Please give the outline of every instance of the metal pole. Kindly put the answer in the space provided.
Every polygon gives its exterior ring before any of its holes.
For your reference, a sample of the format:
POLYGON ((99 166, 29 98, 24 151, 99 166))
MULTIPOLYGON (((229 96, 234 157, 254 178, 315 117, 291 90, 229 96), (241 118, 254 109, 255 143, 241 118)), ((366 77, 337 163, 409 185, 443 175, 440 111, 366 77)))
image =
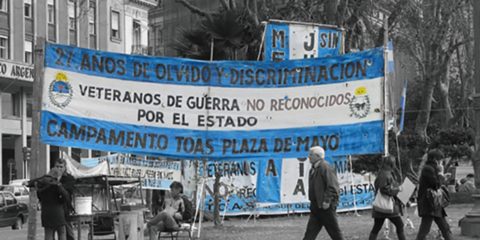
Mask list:
POLYGON ((262 52, 265 42, 266 33, 268 24, 267 22, 262 22, 262 24, 264 28, 263 27, 263 32, 260 45, 258 54, 257 59, 257 61, 259 61, 261 57, 262 52))
MULTIPOLYGON (((353 173, 353 165, 351 155, 349 155, 348 154, 347 159, 349 165, 350 171, 350 182, 351 180, 350 186, 356 187, 355 186, 355 185, 353 173)), ((360 215, 357 210, 356 196, 356 192, 354 189, 353 193, 353 197, 354 213, 355 216, 360 216, 360 215)))
POLYGON ((389 20, 385 19, 384 24, 385 33, 384 36, 384 68, 383 89, 383 98, 384 120, 384 155, 387 156, 389 155, 389 151, 388 126, 388 116, 389 116, 387 104, 387 96, 388 92, 387 79, 387 69, 388 65, 387 64, 388 54, 387 50, 388 38, 388 21, 389 20))

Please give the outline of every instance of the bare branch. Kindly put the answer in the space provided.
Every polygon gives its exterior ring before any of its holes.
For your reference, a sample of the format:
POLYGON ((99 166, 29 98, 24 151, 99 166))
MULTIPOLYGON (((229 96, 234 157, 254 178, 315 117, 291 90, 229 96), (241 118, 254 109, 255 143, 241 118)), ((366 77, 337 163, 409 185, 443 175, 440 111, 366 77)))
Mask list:
POLYGON ((222 6, 225 10, 229 10, 230 8, 229 3, 228 5, 228 0, 220 0, 220 2, 222 6))
POLYGON ((407 45, 406 48, 407 50, 410 54, 416 61, 419 66, 422 73, 421 75, 424 76, 426 74, 425 65, 423 60, 419 55, 415 49, 414 49, 412 44, 405 44, 407 45))
POLYGON ((211 14, 206 11, 203 10, 195 6, 191 3, 186 0, 175 0, 176 2, 181 4, 185 7, 187 8, 193 13, 206 18, 210 21, 212 20, 211 14))
MULTIPOLYGON (((445 53, 445 57, 448 58, 444 60, 448 60, 454 52, 455 51, 461 46, 473 40, 470 38, 466 38, 468 39, 464 39, 461 41, 459 41, 454 44, 451 44, 450 46, 445 53)), ((454 41, 453 38, 452 36, 452 41, 454 41)))
POLYGON ((252 3, 250 3, 250 0, 245 0, 245 6, 248 13, 248 17, 250 18, 253 23, 254 21, 255 26, 258 26, 260 23, 260 21, 258 17, 257 8, 257 4, 255 0, 252 1, 252 3))
POLYGON ((237 8, 236 0, 229 0, 230 5, 230 9, 232 9, 232 10, 237 8))
MULTIPOLYGON (((394 9, 389 16, 387 20, 388 27, 389 29, 389 33, 393 32, 393 27, 405 6, 408 2, 408 0, 401 0, 395 5, 394 9)), ((382 25, 377 36, 375 43, 376 46, 382 45, 384 41, 384 35, 385 29, 382 25)))

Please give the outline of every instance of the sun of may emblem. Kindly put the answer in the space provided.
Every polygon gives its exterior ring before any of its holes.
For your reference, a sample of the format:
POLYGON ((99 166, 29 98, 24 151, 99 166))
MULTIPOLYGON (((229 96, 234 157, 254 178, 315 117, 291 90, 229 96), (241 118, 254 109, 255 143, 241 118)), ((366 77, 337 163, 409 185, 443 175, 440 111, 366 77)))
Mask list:
POLYGON ((52 103, 56 106, 60 108, 63 108, 67 106, 70 102, 72 98, 73 89, 72 88, 65 73, 61 72, 58 72, 55 76, 55 80, 51 82, 50 86, 49 87, 49 97, 52 103))
POLYGON ((364 87, 359 87, 355 89, 353 98, 349 106, 351 111, 351 116, 353 116, 357 118, 364 118, 369 114, 371 105, 370 104, 369 98, 367 94, 367 89, 364 87))

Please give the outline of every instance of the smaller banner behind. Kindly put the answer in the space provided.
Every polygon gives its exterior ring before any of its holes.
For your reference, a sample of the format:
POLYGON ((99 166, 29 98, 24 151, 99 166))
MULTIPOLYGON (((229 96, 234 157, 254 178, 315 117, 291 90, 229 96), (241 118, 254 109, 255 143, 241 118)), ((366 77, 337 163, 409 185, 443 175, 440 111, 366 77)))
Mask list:
POLYGON ((158 189, 169 190, 169 187, 172 182, 181 180, 181 164, 179 161, 163 160, 148 160, 120 154, 113 155, 96 158, 81 159, 81 165, 92 167, 108 162, 109 166, 109 174, 114 176, 131 177, 139 177, 143 180, 142 187, 146 189, 158 189))
MULTIPOLYGON (((206 176, 206 190, 205 210, 213 213, 213 186, 216 173, 220 175, 220 208, 221 214, 232 216, 237 215, 262 214, 268 215, 292 213, 309 212, 310 201, 308 199, 308 177, 311 166, 307 158, 287 158, 283 159, 251 159, 212 161, 208 160, 205 175, 200 165, 199 176, 206 176)), ((334 157, 326 159, 336 171, 340 187, 340 200, 337 208, 339 212, 372 208, 370 207, 374 197, 374 176, 367 174, 363 175, 352 173, 346 157, 334 157)), ((194 177, 194 174, 187 174, 194 177)), ((190 182, 194 181, 186 179, 190 182)))
POLYGON ((206 171, 207 172, 203 173, 203 166, 200 170, 200 175, 205 176, 206 180, 205 191, 206 191, 205 208, 208 212, 213 212, 214 206, 214 188, 215 174, 220 174, 220 186, 219 190, 221 198, 220 207, 220 212, 225 212, 226 207, 226 215, 239 215, 251 213, 255 206, 257 199, 256 195, 257 189, 257 183, 260 167, 260 161, 253 159, 244 159, 242 160, 237 160, 211 161, 207 162, 206 171))
MULTIPOLYGON (((344 211, 348 211, 358 209, 365 209, 370 208, 374 195, 374 188, 373 184, 374 178, 371 174, 366 174, 362 175, 351 172, 348 161, 346 157, 332 157, 327 159, 331 167, 335 169, 340 187, 340 200, 337 208, 339 212, 344 211)), ((308 195, 309 174, 311 165, 307 158, 297 158, 295 159, 283 159, 281 183, 281 203, 291 204, 300 203, 309 204, 308 195)))
POLYGON ((66 170, 75 178, 81 178, 95 176, 104 175, 108 175, 109 171, 108 165, 107 161, 103 161, 101 162, 97 160, 94 165, 92 164, 83 165, 79 163, 66 154, 63 154, 63 157, 66 158, 66 170))
POLYGON ((265 61, 275 61, 275 62, 294 59, 315 58, 341 55, 344 51, 343 46, 344 39, 343 34, 343 30, 332 26, 309 23, 293 22, 288 22, 275 20, 271 20, 267 24, 265 31, 265 52, 264 57, 265 61))

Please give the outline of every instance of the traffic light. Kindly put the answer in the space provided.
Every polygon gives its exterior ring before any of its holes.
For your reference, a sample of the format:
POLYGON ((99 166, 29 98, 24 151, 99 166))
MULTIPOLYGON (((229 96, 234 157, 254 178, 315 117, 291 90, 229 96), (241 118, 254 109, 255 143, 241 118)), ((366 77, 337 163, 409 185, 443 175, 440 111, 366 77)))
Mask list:
POLYGON ((29 162, 31 158, 31 148, 27 147, 23 147, 22 152, 23 150, 23 158, 25 162, 29 162))

